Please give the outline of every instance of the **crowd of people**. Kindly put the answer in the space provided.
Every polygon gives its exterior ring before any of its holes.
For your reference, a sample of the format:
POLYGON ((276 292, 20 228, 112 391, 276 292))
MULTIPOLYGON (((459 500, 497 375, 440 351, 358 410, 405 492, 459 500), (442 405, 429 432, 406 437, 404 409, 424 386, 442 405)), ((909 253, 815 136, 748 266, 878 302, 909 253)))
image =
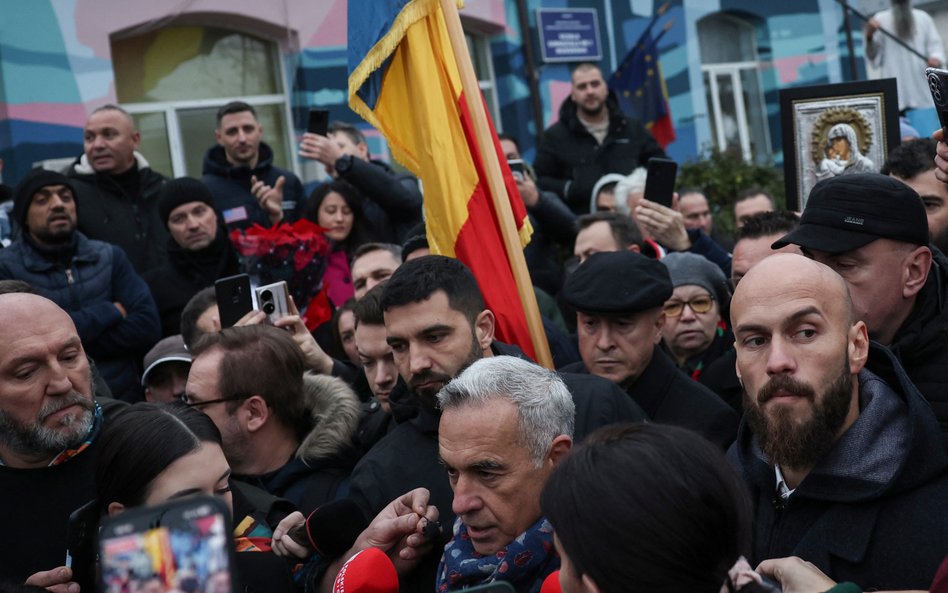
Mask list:
MULTIPOLYGON (((619 111, 598 67, 584 63, 572 73, 572 90, 517 185, 535 232, 525 253, 557 371, 545 369, 496 335, 496 318, 471 271, 458 260, 428 252, 419 180, 371 157, 360 129, 341 122, 302 137, 298 156, 320 162, 332 178, 306 195, 296 175, 276 165, 252 105, 235 101, 221 108, 201 178, 168 179, 148 167, 132 117, 115 104, 94 110, 85 125, 84 152, 67 171, 30 170, 12 191, 14 235, 0 255, 0 494, 7 537, 0 544, 0 591, 91 591, 96 589, 94 540, 75 542, 76 515, 91 515, 93 523, 192 494, 220 497, 232 513, 236 576, 244 591, 329 591, 347 559, 368 548, 381 549, 396 569, 403 592, 442 593, 492 581, 508 581, 518 593, 538 593, 552 573, 565 593, 768 591, 775 582, 787 592, 948 589, 948 272, 948 146, 934 139, 912 139, 891 153, 880 174, 852 170, 816 183, 801 214, 779 211, 772 195, 753 186, 734 196, 735 236, 716 228, 702 188, 680 188, 668 207, 645 196, 645 163, 665 153, 640 123, 619 111), (222 327, 214 282, 247 270, 230 233, 304 219, 319 224, 330 243, 322 283, 333 317, 313 330, 294 301, 272 324, 264 311, 251 311, 231 327, 222 327), (312 519, 344 501, 355 519, 319 522, 312 519)), ((131 566, 116 592, 205 591, 150 566, 131 566)), ((500 137, 507 159, 521 159, 517 138, 500 137)))

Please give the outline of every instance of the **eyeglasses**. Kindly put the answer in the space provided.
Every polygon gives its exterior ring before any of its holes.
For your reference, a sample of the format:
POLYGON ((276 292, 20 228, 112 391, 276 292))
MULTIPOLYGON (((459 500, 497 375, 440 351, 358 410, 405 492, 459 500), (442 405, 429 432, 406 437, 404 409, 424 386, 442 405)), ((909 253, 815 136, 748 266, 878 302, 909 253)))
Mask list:
POLYGON ((677 317, 681 315, 686 305, 690 307, 694 313, 701 314, 709 312, 712 308, 714 301, 712 297, 708 295, 695 297, 689 301, 668 300, 664 305, 663 310, 666 316, 671 317, 677 317))
POLYGON ((233 397, 223 398, 201 401, 189 401, 190 397, 186 394, 181 395, 181 402, 186 406, 190 408, 198 408, 202 406, 226 402, 243 400, 248 398, 248 395, 240 395, 233 397))

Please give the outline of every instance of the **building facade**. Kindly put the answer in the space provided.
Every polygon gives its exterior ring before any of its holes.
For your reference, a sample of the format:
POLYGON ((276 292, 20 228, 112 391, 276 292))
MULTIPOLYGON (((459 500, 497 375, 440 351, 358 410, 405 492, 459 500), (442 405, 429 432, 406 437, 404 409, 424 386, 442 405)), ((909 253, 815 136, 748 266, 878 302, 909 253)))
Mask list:
MULTIPOLYGON (((307 181, 320 177, 320 169, 295 157, 294 145, 312 107, 329 108, 331 119, 355 122, 365 127, 373 154, 387 158, 384 140, 347 108, 346 0, 0 0, 0 147, 4 182, 14 183, 37 162, 73 159, 82 152, 82 126, 89 112, 107 103, 119 103, 134 115, 142 135, 141 151, 157 171, 174 176, 199 176, 203 154, 213 142, 217 107, 238 98, 256 106, 278 165, 298 171, 307 181)), ((787 87, 852 80, 841 4, 834 0, 672 0, 655 25, 666 30, 659 41, 660 61, 677 138, 667 150, 678 161, 694 160, 711 147, 736 147, 750 160, 782 162, 778 90, 787 87)), ((542 62, 536 17, 539 8, 594 8, 602 47, 601 67, 607 76, 653 19, 663 0, 468 0, 461 13, 477 75, 498 129, 519 139, 527 159, 532 157, 540 120, 545 127, 555 121, 560 103, 569 93, 569 63, 542 62), (530 84, 525 39, 533 53, 534 86, 530 84)), ((860 22, 853 22, 858 78, 864 78, 860 22)), ((888 3, 883 0, 865 0, 856 8, 871 13, 888 3)), ((948 20, 936 13, 939 24, 948 20)))

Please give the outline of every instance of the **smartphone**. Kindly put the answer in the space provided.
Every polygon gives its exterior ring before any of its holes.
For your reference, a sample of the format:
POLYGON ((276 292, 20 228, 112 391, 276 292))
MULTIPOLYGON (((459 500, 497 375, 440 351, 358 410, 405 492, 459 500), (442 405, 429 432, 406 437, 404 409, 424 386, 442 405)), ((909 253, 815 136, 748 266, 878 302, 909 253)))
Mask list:
POLYGON ((930 67, 925 70, 930 90, 943 132, 948 139, 948 70, 930 67))
POLYGON ((95 582, 96 542, 96 537, 99 521, 99 513, 96 501, 90 501, 70 514, 67 524, 67 553, 64 565, 72 569, 73 575, 72 580, 83 586, 92 586, 95 582))
POLYGON ((309 109, 307 129, 307 132, 325 136, 327 135, 329 116, 329 111, 324 109, 314 109, 309 109))
POLYGON ((524 182, 526 173, 523 160, 519 159, 507 160, 507 162, 509 167, 514 178, 518 182, 524 182))
POLYGON ((645 199, 663 205, 671 209, 677 171, 677 163, 669 159, 653 157, 648 160, 647 167, 647 175, 644 193, 645 199))
POLYGON ((287 285, 285 281, 275 283, 259 287, 255 289, 257 308, 267 314, 270 324, 289 314, 288 296, 287 285))
POLYGON ((229 510, 220 499, 207 496, 194 496, 175 500, 157 506, 133 508, 104 521, 99 535, 100 591, 107 593, 127 591, 191 591, 221 593, 233 593, 239 590, 234 580, 234 546, 230 532, 229 510))
POLYGON ((245 315, 253 310, 253 294, 250 279, 247 274, 240 274, 219 279, 215 283, 215 287, 221 328, 231 327, 245 315))

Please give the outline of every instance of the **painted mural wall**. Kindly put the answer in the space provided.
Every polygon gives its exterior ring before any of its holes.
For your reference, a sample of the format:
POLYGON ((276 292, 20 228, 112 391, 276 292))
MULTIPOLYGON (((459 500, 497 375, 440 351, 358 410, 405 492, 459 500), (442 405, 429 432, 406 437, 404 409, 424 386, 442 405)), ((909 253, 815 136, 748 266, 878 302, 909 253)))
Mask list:
MULTIPOLYGON (((318 105, 330 109, 332 119, 360 121, 346 106, 346 0, 195 0, 183 3, 177 0, 130 1, 126 0, 0 0, 4 17, 0 20, 0 156, 4 161, 3 180, 13 184, 38 160, 76 156, 82 151, 82 126, 89 111, 117 99, 112 40, 182 24, 231 28, 272 40, 279 48, 292 126, 298 131, 305 126, 307 108, 318 105)), ((696 158, 713 140, 700 66, 702 59, 698 34, 700 20, 723 11, 753 26, 770 140, 770 149, 779 163, 778 89, 788 86, 842 81, 846 76, 846 47, 837 3, 833 0, 673 0, 661 23, 672 23, 659 45, 677 138, 667 151, 678 161, 696 158)), ((501 121, 498 127, 521 139, 527 158, 533 157, 535 130, 515 1, 469 0, 462 14, 468 29, 489 34, 501 121)), ((536 10, 541 7, 595 7, 606 50, 602 66, 607 75, 640 36, 661 2, 650 0, 528 0, 529 28, 538 61, 536 10)), ((569 93, 569 70, 567 65, 537 63, 544 125, 555 122, 560 103, 569 93)), ((370 139, 372 152, 385 156, 384 142, 375 133, 370 139)), ((164 75, 145 71, 143 77, 164 75)))

